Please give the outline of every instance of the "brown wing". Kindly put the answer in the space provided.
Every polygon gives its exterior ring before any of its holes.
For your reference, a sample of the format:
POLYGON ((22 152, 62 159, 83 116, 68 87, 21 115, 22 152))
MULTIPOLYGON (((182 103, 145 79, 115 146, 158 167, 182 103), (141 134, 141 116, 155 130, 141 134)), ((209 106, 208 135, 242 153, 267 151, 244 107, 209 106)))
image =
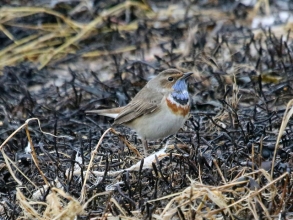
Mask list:
POLYGON ((114 125, 126 123, 139 117, 143 115, 148 114, 157 110, 158 109, 163 98, 163 94, 160 93, 156 91, 155 92, 146 87, 144 87, 133 99, 129 104, 125 106, 118 116, 116 118, 113 124, 114 125))

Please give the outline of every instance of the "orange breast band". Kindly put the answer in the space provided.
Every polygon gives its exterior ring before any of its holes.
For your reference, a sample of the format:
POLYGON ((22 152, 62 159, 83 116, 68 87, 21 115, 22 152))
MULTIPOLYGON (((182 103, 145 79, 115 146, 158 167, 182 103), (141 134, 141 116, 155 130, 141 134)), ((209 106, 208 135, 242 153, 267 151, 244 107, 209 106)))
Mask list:
POLYGON ((183 106, 179 104, 174 103, 167 98, 166 99, 167 105, 172 111, 174 113, 178 115, 182 115, 184 117, 188 114, 189 114, 190 109, 190 105, 183 106))

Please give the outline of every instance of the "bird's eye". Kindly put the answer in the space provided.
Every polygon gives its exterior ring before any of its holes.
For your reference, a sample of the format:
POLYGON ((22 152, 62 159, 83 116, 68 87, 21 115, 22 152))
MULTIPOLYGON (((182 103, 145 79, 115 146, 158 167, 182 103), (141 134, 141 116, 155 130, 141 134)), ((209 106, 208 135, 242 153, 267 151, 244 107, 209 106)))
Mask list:
POLYGON ((173 77, 168 77, 168 81, 172 82, 174 79, 173 77))

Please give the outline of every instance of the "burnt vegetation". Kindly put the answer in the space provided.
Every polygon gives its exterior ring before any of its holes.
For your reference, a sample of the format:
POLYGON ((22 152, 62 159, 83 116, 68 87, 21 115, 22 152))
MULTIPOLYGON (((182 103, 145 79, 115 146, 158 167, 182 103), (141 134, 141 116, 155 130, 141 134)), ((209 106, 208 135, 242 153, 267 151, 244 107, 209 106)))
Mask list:
MULTIPOLYGON (((94 1, 92 6, 82 7, 77 3, 60 3, 49 9, 35 8, 29 12, 22 6, 6 9, 6 13, 18 12, 2 21, 0 52, 0 142, 1 146, 0 163, 0 219, 52 219, 59 215, 59 219, 72 218, 77 214, 79 219, 105 219, 111 215, 136 219, 275 219, 290 219, 293 210, 292 187, 292 152, 293 148, 292 121, 289 115, 282 131, 281 124, 286 118, 286 108, 293 96, 293 37, 290 24, 278 20, 269 28, 251 28, 251 22, 257 16, 267 16, 265 1, 261 5, 250 6, 222 1, 206 1, 206 3, 153 1, 94 1), (141 142, 134 131, 124 127, 107 130, 113 121, 107 117, 85 114, 86 110, 124 106, 145 85, 150 76, 167 68, 178 68, 184 71, 194 71, 193 77, 189 82, 189 91, 193 101, 190 118, 176 136, 149 143, 152 154, 168 145, 166 152, 159 154, 150 160, 140 158, 141 142), (52 208, 49 201, 55 201, 56 209, 52 208), (72 211, 67 213, 65 207, 72 211)), ((271 10, 270 15, 277 17, 282 8, 276 3, 269 6, 271 10)))

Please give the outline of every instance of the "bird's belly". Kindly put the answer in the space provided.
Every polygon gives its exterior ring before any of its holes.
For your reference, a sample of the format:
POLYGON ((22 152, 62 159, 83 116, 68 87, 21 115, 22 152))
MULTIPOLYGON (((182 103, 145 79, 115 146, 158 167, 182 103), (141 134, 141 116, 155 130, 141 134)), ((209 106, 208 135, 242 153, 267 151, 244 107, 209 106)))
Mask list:
POLYGON ((147 114, 140 117, 136 119, 129 124, 126 124, 131 128, 135 129, 139 136, 148 140, 154 140, 166 137, 167 136, 174 134, 183 126, 188 117, 188 115, 184 116, 178 114, 174 114, 169 108, 164 108, 149 114, 147 114))

